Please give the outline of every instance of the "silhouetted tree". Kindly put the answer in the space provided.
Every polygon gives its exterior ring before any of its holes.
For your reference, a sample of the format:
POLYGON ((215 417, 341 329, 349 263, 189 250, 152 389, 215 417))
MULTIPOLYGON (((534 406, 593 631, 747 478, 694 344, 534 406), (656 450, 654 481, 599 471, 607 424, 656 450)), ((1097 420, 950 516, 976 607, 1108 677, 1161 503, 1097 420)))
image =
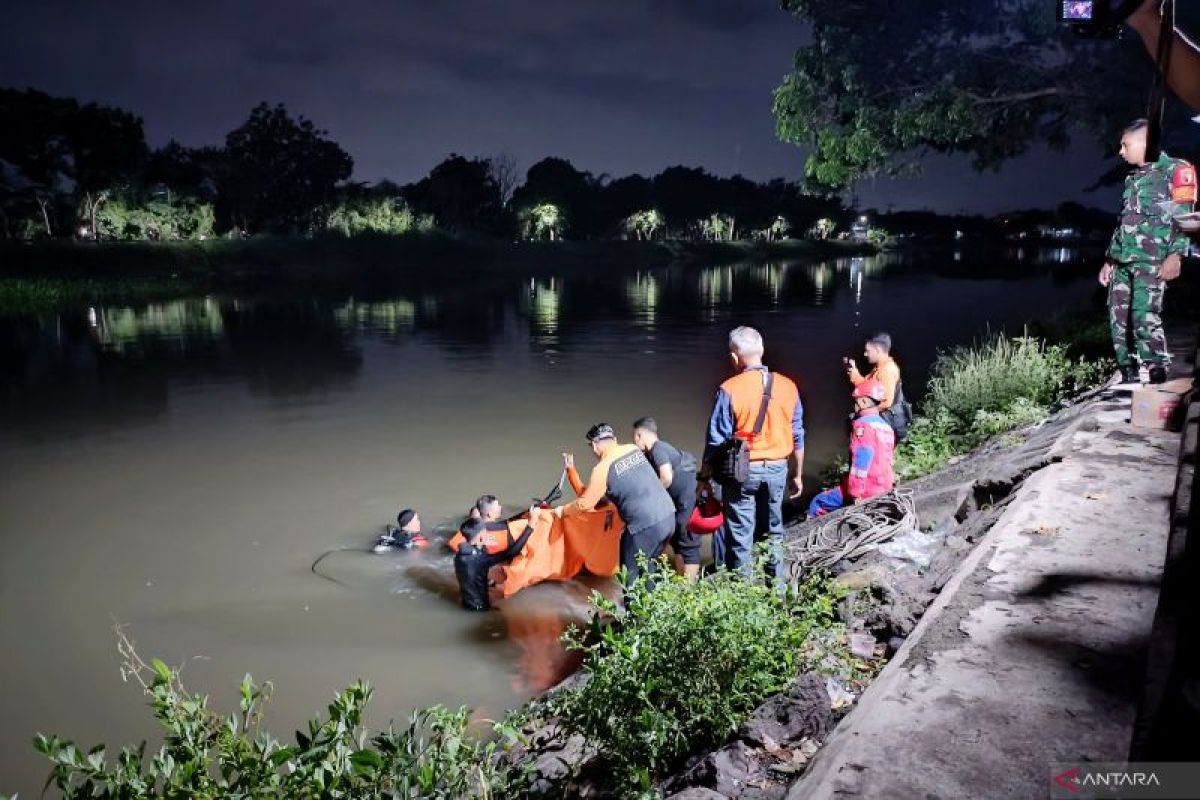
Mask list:
POLYGON ((150 153, 143 179, 152 186, 159 187, 165 192, 167 201, 172 202, 177 195, 210 202, 216 200, 224 157, 223 151, 215 147, 188 148, 171 139, 167 145, 150 153))
POLYGON ((80 213, 96 235, 96 212, 110 194, 136 180, 144 164, 147 153, 141 119, 128 112, 92 103, 81 106, 73 99, 52 97, 37 91, 1 90, 0 95, 0 159, 9 165, 3 172, 7 195, 24 195, 36 203, 47 235, 53 235, 52 208, 70 192, 74 195, 80 213))
POLYGON ((405 190, 406 198, 419 210, 432 214, 439 227, 456 232, 476 231, 493 232, 498 230, 501 220, 501 191, 492 175, 489 161, 482 159, 469 159, 456 154, 452 154, 431 171, 430 175, 405 190))
POLYGON ((544 204, 551 204, 561 211, 567 222, 565 235, 580 237, 598 235, 597 229, 599 221, 595 212, 598 206, 599 184, 590 173, 578 170, 567 160, 554 157, 548 157, 536 163, 528 170, 525 183, 514 192, 512 205, 519 209, 527 209, 544 204))
POLYGON ((220 187, 222 198, 234 223, 246 231, 270 230, 282 232, 306 230, 335 197, 337 184, 350 176, 354 163, 349 155, 304 117, 292 118, 282 104, 274 106, 263 103, 253 109, 248 120, 226 137, 226 156, 220 187))
POLYGON ((654 206, 663 212, 670 227, 677 232, 684 231, 690 226, 718 211, 720 203, 718 192, 717 180, 703 169, 674 166, 665 170, 653 179, 654 206))
POLYGON ((489 172, 500 193, 501 205, 506 206, 512 198, 519 181, 519 173, 516 158, 509 153, 503 152, 488 158, 489 172))

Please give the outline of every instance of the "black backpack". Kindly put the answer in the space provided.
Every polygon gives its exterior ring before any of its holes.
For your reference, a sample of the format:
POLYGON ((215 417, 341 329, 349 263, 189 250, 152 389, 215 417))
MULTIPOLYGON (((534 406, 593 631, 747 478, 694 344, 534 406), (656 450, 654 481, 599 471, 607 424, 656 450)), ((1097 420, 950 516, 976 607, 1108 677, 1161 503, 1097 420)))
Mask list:
MULTIPOLYGON (((749 478, 749 442, 739 436, 735 429, 734 435, 717 447, 712 455, 711 466, 712 476, 721 484, 742 484, 749 478)), ((764 424, 773 386, 773 375, 768 372, 764 387, 762 400, 753 433, 756 438, 761 432, 764 424)))
POLYGON ((902 388, 902 382, 898 382, 896 388, 892 406, 882 412, 881 416, 887 422, 894 432, 897 444, 904 441, 913 419, 912 405, 905 399, 902 388))

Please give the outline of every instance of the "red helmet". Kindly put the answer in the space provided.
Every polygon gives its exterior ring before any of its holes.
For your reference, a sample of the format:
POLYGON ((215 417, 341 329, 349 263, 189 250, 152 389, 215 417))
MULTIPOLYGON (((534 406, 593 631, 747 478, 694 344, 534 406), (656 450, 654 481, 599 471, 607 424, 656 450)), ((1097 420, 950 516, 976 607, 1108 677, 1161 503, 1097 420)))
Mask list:
POLYGON ((688 531, 694 534, 712 534, 721 528, 725 521, 722 504, 711 493, 704 491, 699 498, 688 522, 688 531))
POLYGON ((877 403, 883 402, 887 396, 886 390, 882 383, 877 380, 871 379, 863 381, 855 386, 852 395, 852 399, 865 398, 869 398, 873 400, 877 403))

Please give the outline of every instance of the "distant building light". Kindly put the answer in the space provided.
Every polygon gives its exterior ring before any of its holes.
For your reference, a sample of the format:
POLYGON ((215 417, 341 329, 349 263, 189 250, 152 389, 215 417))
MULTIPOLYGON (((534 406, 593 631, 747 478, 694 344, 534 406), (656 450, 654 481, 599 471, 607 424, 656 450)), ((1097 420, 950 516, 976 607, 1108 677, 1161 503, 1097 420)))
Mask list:
POLYGON ((859 221, 864 224, 867 223, 868 219, 867 215, 862 215, 859 217, 859 221))
POLYGON ((79 229, 79 236, 83 237, 87 236, 89 232, 88 226, 81 226, 79 229))

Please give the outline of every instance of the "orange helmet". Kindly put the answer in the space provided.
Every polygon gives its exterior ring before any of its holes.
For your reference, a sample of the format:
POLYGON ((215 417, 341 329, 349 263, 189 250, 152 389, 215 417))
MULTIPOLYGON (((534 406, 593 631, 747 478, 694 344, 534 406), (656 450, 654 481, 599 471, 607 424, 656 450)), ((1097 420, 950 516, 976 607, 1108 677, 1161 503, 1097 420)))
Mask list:
POLYGON ((877 380, 871 379, 863 381, 855 386, 852 395, 852 399, 865 398, 869 398, 873 400, 877 403, 883 402, 886 397, 886 390, 882 383, 877 380))

